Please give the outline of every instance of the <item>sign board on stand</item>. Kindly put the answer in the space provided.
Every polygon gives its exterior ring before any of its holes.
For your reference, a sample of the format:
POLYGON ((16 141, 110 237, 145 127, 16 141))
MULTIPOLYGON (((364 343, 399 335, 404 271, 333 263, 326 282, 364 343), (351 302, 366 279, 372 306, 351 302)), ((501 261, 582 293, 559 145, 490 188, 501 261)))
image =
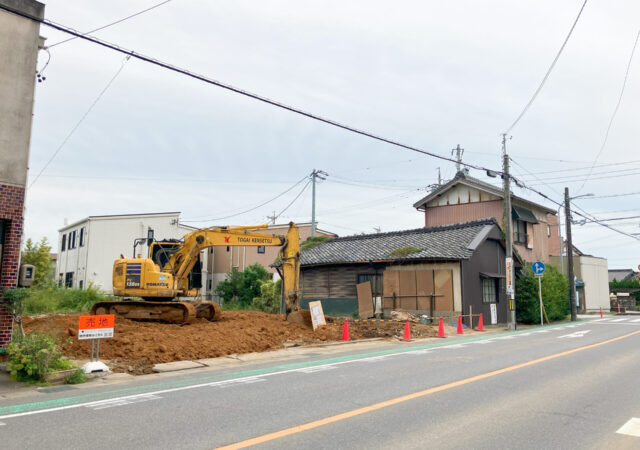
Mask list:
POLYGON ((542 277, 544 273, 546 268, 544 263, 540 261, 533 262, 532 269, 536 277, 542 277))
POLYGON ((506 293, 510 299, 514 299, 514 293, 512 276, 513 272, 513 258, 507 257, 505 258, 506 274, 506 293))
POLYGON ((309 306, 313 328, 314 332, 318 327, 322 325, 326 325, 325 317, 323 311, 321 301, 312 301, 314 302, 309 302, 309 306))
POLYGON ((114 315, 95 315, 91 316, 79 316, 78 335, 78 340, 89 339, 112 338, 114 335, 114 326, 115 320, 114 315))
POLYGON ((491 303, 490 305, 490 309, 491 323, 493 325, 497 324, 497 307, 495 303, 491 303))
POLYGON ((91 339, 91 360, 82 366, 84 373, 104 372, 108 372, 109 368, 103 363, 99 359, 100 339, 105 338, 112 338, 114 334, 115 315, 94 315, 90 316, 79 316, 78 339, 81 340, 91 339), (97 339, 97 346, 96 357, 94 361, 94 348, 97 339))

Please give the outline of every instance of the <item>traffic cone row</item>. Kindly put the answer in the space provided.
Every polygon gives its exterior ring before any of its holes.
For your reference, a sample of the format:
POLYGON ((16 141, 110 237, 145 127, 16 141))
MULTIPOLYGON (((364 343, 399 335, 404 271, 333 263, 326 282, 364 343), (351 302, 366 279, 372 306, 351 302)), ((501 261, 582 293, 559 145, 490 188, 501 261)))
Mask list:
POLYGON ((458 316, 457 333, 458 334, 463 334, 462 317, 460 316, 458 316))

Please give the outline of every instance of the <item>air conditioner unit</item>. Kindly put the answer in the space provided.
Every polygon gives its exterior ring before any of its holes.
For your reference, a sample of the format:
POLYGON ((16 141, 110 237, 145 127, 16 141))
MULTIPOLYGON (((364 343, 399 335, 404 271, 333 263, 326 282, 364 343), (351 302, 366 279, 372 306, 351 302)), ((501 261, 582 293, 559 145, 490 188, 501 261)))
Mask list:
POLYGON ((35 266, 28 264, 23 264, 20 266, 19 277, 19 286, 24 287, 31 287, 34 281, 35 270, 35 266))

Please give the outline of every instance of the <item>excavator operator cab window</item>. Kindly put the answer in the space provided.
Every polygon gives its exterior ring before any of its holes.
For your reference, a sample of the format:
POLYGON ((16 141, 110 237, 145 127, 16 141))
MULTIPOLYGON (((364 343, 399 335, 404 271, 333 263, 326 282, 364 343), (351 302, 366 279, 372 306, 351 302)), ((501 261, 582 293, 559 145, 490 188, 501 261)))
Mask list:
POLYGON ((176 240, 162 240, 164 241, 156 242, 152 243, 150 250, 150 257, 154 263, 158 265, 161 269, 168 262, 172 254, 177 251, 180 247, 180 242, 176 240))

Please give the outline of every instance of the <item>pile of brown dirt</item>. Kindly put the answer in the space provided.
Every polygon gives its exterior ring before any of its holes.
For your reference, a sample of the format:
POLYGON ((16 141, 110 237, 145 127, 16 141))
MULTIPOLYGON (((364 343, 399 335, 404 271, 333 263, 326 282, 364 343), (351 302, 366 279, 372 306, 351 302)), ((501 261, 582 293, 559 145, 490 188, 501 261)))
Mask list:
MULTIPOLYGON (((154 364, 168 362, 209 358, 242 353, 261 352, 283 348, 286 343, 299 345, 341 340, 343 320, 328 318, 327 324, 315 331, 303 324, 286 322, 283 315, 268 314, 256 311, 224 311, 221 319, 214 323, 200 318, 190 325, 180 325, 138 321, 116 318, 114 338, 100 340, 100 359, 108 362, 113 371, 135 374, 151 373, 154 364)), ((89 359, 91 351, 91 341, 77 339, 78 315, 57 315, 47 317, 25 318, 24 323, 26 331, 46 332, 57 337, 64 355, 76 359, 89 359)), ((351 339, 378 337, 392 338, 402 336, 404 324, 387 322, 365 323, 350 321, 351 339)), ((412 337, 434 337, 437 331, 431 325, 412 324, 412 337)))

